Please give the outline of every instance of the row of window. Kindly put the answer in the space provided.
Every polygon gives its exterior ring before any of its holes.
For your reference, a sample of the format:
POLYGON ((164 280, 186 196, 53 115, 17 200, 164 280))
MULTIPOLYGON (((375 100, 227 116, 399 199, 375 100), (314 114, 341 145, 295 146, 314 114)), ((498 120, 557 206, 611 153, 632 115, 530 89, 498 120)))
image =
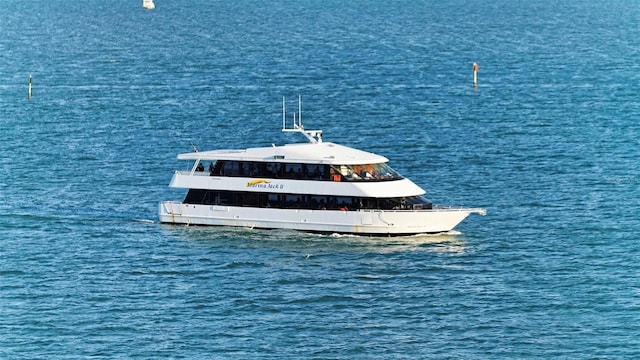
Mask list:
MULTIPOLYGON (((220 160, 209 162, 207 169, 211 176, 249 177, 256 178, 276 178, 306 180, 345 181, 381 181, 403 179, 400 175, 390 167, 384 163, 359 165, 312 165, 297 163, 260 162, 250 161, 231 161, 220 160)), ((205 165, 201 162, 196 165, 196 171, 205 172, 205 165)))
POLYGON ((429 201, 420 196, 401 198, 371 198, 336 196, 269 193, 245 192, 217 191, 212 190, 190 189, 184 201, 185 203, 192 204, 256 207, 267 208, 331 210, 352 210, 367 209, 386 210, 431 209, 432 205, 429 201))

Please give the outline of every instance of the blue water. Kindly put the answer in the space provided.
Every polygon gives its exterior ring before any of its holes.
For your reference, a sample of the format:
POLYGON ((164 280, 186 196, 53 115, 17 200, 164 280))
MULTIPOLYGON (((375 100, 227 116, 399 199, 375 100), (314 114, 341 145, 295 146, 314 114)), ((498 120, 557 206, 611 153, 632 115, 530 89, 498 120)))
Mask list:
POLYGON ((0 358, 285 358, 352 359, 427 358, 484 359, 545 358, 639 358, 640 352, 640 7, 636 1, 363 1, 156 1, 156 11, 143 11, 140 1, 4 1, 0 3, 0 358), (201 149, 261 146, 304 140, 280 131, 282 95, 294 110, 301 94, 305 125, 325 130, 324 139, 384 154, 398 171, 425 188, 434 203, 488 208, 488 216, 470 216, 453 234, 399 238, 366 238, 241 229, 168 226, 157 223, 157 202, 181 199, 185 193, 167 187, 173 171, 184 166, 174 156, 191 150, 190 141, 201 149), (480 64, 477 88, 472 85, 472 62, 480 64), (27 101, 28 75, 33 77, 33 98, 27 101))

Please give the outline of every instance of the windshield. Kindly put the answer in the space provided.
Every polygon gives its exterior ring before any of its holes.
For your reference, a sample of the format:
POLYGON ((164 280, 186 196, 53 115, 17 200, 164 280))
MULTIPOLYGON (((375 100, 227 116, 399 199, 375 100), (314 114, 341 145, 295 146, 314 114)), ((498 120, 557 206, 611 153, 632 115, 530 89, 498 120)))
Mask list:
POLYGON ((354 165, 340 165, 332 166, 333 170, 341 174, 343 178, 349 181, 369 181, 392 180, 403 179, 398 173, 385 163, 378 163, 376 164, 354 165))

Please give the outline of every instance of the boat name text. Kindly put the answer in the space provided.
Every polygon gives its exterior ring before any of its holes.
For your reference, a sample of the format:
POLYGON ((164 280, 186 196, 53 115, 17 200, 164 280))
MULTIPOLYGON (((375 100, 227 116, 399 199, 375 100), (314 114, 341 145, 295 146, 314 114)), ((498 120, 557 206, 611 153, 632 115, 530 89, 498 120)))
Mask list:
POLYGON ((273 189, 281 189, 285 188, 283 184, 273 184, 269 181, 262 179, 256 179, 258 180, 254 180, 247 182, 246 187, 256 188, 273 189))

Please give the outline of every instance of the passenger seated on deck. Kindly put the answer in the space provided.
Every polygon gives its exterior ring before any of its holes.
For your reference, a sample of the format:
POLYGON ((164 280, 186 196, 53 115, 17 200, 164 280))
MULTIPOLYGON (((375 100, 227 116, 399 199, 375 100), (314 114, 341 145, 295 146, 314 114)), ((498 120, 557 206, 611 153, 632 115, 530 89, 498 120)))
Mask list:
POLYGON ((204 170, 204 167, 202 163, 200 162, 199 162, 196 168, 196 171, 201 172, 205 171, 204 170))
POLYGON ((316 179, 319 178, 320 178, 321 174, 320 171, 319 166, 316 166, 312 173, 312 178, 316 179))
POLYGON ((330 174, 332 181, 335 181, 340 182, 341 180, 340 174, 332 167, 330 170, 330 174))
POLYGON ((208 169, 211 175, 213 175, 214 167, 213 162, 210 162, 208 169))

